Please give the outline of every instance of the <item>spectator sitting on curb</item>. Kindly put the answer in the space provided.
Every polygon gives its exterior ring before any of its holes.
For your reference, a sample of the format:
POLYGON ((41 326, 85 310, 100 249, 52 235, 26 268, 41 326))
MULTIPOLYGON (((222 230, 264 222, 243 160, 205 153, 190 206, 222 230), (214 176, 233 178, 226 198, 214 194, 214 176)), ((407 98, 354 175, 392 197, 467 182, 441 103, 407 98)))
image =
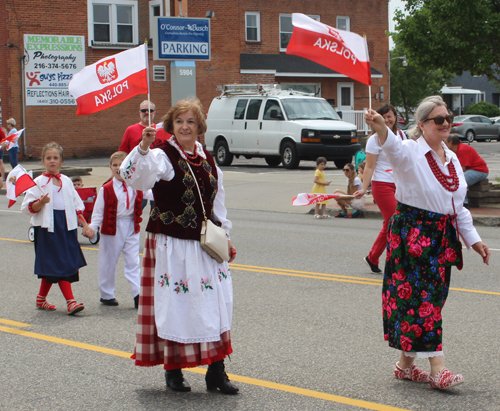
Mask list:
MULTIPOLYGON (((473 147, 461 143, 459 138, 455 134, 451 134, 446 138, 445 143, 448 148, 456 154, 464 172, 465 179, 469 188, 476 183, 485 179, 488 177, 489 170, 486 163, 479 155, 473 147)), ((464 206, 468 207, 468 199, 466 195, 464 206)))

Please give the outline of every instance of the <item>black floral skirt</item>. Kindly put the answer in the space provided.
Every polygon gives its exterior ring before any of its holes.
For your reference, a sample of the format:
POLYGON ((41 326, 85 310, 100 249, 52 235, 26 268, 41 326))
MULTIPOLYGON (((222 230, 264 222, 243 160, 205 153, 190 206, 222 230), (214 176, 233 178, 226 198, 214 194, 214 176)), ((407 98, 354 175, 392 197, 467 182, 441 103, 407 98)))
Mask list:
POLYGON ((395 213, 389 223, 387 253, 382 295, 383 309, 384 336, 391 347, 408 352, 430 352, 442 350, 442 320, 441 311, 447 298, 450 282, 451 266, 461 263, 461 244, 458 239, 452 215, 440 214, 398 203, 395 213))

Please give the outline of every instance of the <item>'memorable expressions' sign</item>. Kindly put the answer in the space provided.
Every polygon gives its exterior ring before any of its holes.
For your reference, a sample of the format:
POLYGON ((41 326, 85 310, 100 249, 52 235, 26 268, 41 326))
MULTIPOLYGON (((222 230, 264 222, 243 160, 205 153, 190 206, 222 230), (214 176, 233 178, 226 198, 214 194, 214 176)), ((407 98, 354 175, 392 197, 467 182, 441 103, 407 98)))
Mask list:
POLYGON ((26 56, 25 62, 26 106, 39 106, 48 105, 53 106, 76 105, 76 101, 69 92, 68 85, 74 74, 85 68, 85 57, 84 36, 46 35, 24 35, 24 44, 26 56))
POLYGON ((210 61, 210 19, 201 18, 159 17, 156 20, 153 41, 153 56, 155 60, 173 60, 210 61))

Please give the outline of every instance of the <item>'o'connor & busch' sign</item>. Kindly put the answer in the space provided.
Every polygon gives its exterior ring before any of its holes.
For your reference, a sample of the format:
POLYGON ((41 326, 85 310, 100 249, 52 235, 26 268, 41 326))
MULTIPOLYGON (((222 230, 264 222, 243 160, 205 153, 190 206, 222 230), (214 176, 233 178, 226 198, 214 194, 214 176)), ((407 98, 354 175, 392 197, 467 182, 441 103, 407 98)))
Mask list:
POLYGON ((24 45, 26 54, 24 74, 26 87, 26 106, 39 106, 48 105, 52 106, 71 105, 76 105, 76 101, 68 90, 68 86, 74 74, 85 68, 85 55, 84 36, 54 35, 32 35, 26 34, 24 38, 24 45))
POLYGON ((155 60, 165 59, 170 60, 210 61, 210 19, 198 18, 162 17, 157 17, 156 22, 153 40, 153 52, 155 60))

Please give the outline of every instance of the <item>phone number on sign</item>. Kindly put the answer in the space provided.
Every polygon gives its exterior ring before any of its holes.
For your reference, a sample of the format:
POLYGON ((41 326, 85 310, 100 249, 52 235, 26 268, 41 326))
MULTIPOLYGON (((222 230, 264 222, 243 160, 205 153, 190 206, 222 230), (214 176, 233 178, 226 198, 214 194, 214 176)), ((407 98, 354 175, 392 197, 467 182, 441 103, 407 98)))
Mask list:
POLYGON ((37 99, 36 101, 37 105, 76 105, 76 103, 75 99, 37 99))

